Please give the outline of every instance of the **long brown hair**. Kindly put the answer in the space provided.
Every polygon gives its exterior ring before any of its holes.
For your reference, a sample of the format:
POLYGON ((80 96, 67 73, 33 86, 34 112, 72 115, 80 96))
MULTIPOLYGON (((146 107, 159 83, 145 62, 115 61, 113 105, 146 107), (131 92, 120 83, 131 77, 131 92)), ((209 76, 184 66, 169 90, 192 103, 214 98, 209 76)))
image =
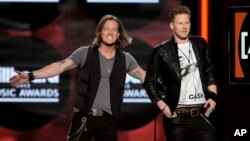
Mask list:
POLYGON ((129 36, 128 35, 123 25, 122 24, 121 20, 117 17, 113 15, 107 14, 109 15, 104 15, 99 22, 96 29, 96 35, 92 43, 93 43, 94 46, 98 46, 99 47, 102 41, 101 35, 100 33, 103 27, 105 22, 108 20, 113 20, 117 22, 118 24, 118 30, 120 34, 120 35, 115 43, 115 47, 118 48, 122 48, 126 46, 132 42, 132 38, 129 36))

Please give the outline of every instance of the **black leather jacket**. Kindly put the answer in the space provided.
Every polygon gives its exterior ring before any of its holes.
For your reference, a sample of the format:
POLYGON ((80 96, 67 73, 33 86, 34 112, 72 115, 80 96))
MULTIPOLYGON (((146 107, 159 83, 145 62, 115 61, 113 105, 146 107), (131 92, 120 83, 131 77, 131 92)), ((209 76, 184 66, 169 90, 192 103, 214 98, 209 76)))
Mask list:
MULTIPOLYGON (((172 113, 174 112, 179 100, 181 84, 181 76, 180 65, 178 57, 177 45, 174 40, 174 38, 163 42, 153 50, 153 52, 148 63, 146 76, 145 78, 144 87, 146 90, 149 97, 154 104, 161 99, 162 99, 168 104, 170 109, 172 113), (161 83, 163 87, 159 86, 159 80, 161 83)), ((209 56, 208 47, 207 43, 202 37, 198 36, 188 36, 191 43, 196 57, 201 79, 202 84, 206 99, 211 98, 215 100, 217 96, 213 93, 208 91, 207 87, 210 85, 215 84, 214 69, 209 56)))

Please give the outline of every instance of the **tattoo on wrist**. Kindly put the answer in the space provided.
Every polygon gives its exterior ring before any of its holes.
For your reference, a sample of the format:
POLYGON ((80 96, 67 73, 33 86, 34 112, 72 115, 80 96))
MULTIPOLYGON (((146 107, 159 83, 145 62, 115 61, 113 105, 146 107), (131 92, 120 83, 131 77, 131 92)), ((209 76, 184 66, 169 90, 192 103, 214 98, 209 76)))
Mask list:
POLYGON ((61 60, 63 61, 60 61, 60 63, 65 63, 65 60, 61 60))

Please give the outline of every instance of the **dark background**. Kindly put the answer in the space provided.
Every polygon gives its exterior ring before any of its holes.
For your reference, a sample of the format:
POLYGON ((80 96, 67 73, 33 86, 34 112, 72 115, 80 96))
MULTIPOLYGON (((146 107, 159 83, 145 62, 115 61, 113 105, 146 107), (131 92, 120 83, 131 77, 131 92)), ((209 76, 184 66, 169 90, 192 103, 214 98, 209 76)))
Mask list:
MULTIPOLYGON (((139 5, 129 5, 125 6, 115 5, 104 5, 86 6, 86 3, 78 0, 62 0, 59 5, 46 5, 40 4, 39 6, 25 3, 20 10, 14 6, 8 9, 9 4, 0 4, 0 25, 0 41, 4 43, 6 39, 11 39, 14 37, 36 37, 43 40, 46 43, 56 48, 63 58, 67 57, 72 51, 80 46, 91 43, 94 33, 95 25, 101 15, 111 11, 105 11, 108 9, 117 14, 122 20, 130 35, 132 35, 139 45, 144 44, 153 47, 171 36, 171 32, 169 32, 167 20, 167 14, 170 9, 177 5, 182 4, 190 7, 192 14, 192 21, 191 34, 201 34, 200 27, 201 29, 200 21, 201 11, 200 2, 203 0, 161 0, 161 5, 143 5, 141 10, 139 5), (6 22, 6 17, 10 19, 20 18, 19 22, 6 22), (59 9, 54 12, 55 6, 59 9), (169 6, 169 1, 173 2, 169 6), (27 17, 23 19, 20 17, 27 17)), ((216 70, 216 75, 218 79, 218 92, 220 99, 216 109, 212 115, 211 119, 215 126, 217 131, 219 140, 222 141, 245 140, 245 137, 234 137, 233 135, 236 129, 246 129, 250 132, 249 104, 250 100, 249 89, 249 84, 229 84, 229 55, 228 32, 229 20, 228 7, 233 6, 250 6, 250 2, 243 0, 208 0, 208 7, 209 11, 208 22, 208 42, 211 49, 212 57, 216 70)), ((69 87, 70 95, 68 103, 66 103, 63 111, 54 120, 38 129, 29 131, 17 131, 0 126, 0 141, 60 141, 65 140, 67 134, 70 115, 74 101, 74 78, 75 72, 71 70, 70 74, 71 78, 69 87)), ((165 141, 161 126, 161 117, 157 116, 156 120, 152 120, 139 128, 128 131, 119 131, 119 140, 124 141, 147 141, 152 140, 165 141)), ((143 49, 137 49, 135 56, 137 60, 144 60, 138 56, 143 53, 143 49)), ((137 61, 144 67, 146 62, 137 61)), ((3 60, 0 60, 0 66, 4 64, 3 60)), ((2 110, 1 115, 7 112, 2 110)))

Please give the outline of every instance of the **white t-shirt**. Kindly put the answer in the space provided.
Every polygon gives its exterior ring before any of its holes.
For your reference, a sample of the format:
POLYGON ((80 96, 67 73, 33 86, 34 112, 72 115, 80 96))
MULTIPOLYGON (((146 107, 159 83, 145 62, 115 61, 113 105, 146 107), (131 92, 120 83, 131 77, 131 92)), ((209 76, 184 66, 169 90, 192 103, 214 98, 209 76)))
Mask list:
POLYGON ((192 48, 192 45, 189 41, 188 43, 180 44, 178 44, 178 55, 180 63, 181 73, 181 88, 179 100, 178 104, 186 105, 201 104, 205 103, 206 99, 205 98, 204 92, 203 92, 201 80, 196 58, 194 52, 192 48))

